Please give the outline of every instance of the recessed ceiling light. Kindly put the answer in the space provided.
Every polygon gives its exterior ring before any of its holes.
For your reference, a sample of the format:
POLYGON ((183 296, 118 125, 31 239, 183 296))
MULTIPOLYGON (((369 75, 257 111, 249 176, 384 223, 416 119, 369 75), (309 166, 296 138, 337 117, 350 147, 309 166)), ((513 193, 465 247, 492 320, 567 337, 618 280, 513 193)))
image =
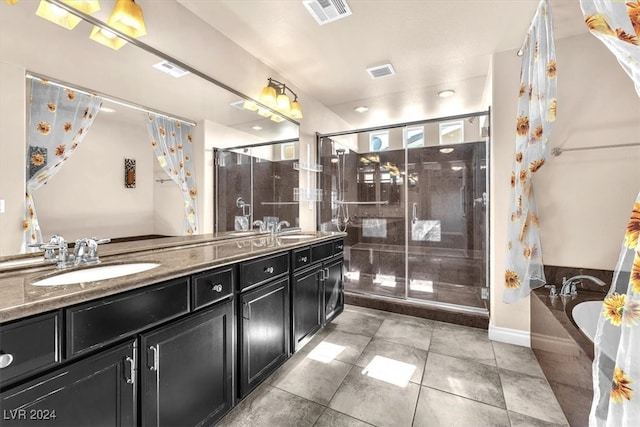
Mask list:
POLYGON ((358 106, 353 109, 357 112, 362 113, 363 113, 369 110, 369 108, 365 106, 358 106))
POLYGON ((455 91, 451 89, 447 89, 439 92, 437 94, 438 97, 444 98, 452 96, 455 94, 455 91))
POLYGON ((454 148, 442 148, 439 150, 441 153, 448 154, 454 151, 454 148))
POLYGON ((108 107, 102 107, 101 106, 100 111, 107 113, 112 113, 116 111, 115 109, 108 107))
POLYGON ((255 125, 251 127, 254 130, 262 130, 263 128, 261 126, 255 125))

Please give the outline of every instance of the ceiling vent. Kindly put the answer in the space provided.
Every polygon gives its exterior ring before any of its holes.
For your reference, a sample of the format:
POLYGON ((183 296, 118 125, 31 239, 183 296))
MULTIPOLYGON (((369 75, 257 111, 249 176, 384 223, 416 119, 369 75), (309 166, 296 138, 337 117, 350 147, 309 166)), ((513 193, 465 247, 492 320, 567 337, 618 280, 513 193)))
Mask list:
POLYGON ((351 10, 345 0, 303 0, 304 5, 317 22, 321 25, 346 17, 352 14, 351 10))
POLYGON ((153 67, 170 75, 173 77, 178 78, 183 76, 190 73, 189 72, 178 66, 166 60, 153 65, 153 67))
POLYGON ((377 79, 393 75, 395 71, 392 65, 389 63, 373 67, 367 68, 367 71, 373 79, 377 79))

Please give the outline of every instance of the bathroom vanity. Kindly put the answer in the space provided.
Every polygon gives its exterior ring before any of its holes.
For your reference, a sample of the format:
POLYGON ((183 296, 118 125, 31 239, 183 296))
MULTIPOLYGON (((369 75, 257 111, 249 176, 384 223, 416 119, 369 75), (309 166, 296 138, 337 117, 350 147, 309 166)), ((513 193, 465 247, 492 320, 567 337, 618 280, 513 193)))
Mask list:
POLYGON ((212 425, 291 356, 292 352, 341 312, 343 307, 342 268, 342 233, 319 233, 310 237, 281 239, 274 237, 235 238, 221 241, 201 239, 137 252, 103 257, 101 265, 129 262, 153 262, 159 264, 157 268, 117 278, 59 286, 34 286, 33 282, 53 273, 51 265, 3 272, 0 281, 0 366, 2 425, 37 425, 60 426, 85 425, 212 425))

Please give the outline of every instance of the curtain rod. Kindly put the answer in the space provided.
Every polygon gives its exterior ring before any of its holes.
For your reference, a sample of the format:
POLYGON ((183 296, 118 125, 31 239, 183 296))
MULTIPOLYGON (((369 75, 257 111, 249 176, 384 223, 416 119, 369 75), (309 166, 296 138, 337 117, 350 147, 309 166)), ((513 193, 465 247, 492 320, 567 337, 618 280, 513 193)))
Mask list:
POLYGON ((129 108, 148 113, 150 113, 187 124, 195 127, 196 123, 190 120, 172 115, 138 104, 108 95, 73 84, 72 84, 37 73, 27 71, 26 76, 27 78, 45 80, 50 84, 60 87, 73 90, 91 96, 97 96, 107 101, 129 108))
POLYGON ((601 146, 583 147, 569 148, 563 149, 565 148, 556 147, 551 150, 551 154, 556 157, 560 155, 566 151, 574 151, 589 150, 596 149, 617 148, 637 146, 640 146, 640 143, 630 143, 628 144, 617 144, 601 146))

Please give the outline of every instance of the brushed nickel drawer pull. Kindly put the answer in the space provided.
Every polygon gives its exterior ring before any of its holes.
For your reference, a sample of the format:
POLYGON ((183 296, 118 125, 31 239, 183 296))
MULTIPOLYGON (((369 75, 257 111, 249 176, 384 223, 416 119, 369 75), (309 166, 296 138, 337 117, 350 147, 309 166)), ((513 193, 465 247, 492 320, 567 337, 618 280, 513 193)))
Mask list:
POLYGON ((132 357, 127 356, 125 359, 125 363, 129 363, 130 364, 129 369, 129 375, 126 379, 127 384, 134 384, 135 380, 135 362, 132 357))
POLYGON ((211 290, 219 293, 222 292, 223 288, 222 284, 212 284, 211 286, 211 290))
POLYGON ((308 258, 305 256, 303 257, 299 257, 299 262, 304 262, 306 263, 308 258))
POLYGON ((264 268, 264 272, 267 273, 271 274, 275 271, 274 270, 273 266, 269 266, 264 268))
POLYGON ((155 346, 151 346, 150 345, 149 350, 153 352, 152 363, 152 365, 148 368, 152 371, 158 371, 159 367, 158 364, 159 366, 158 348, 155 346))
POLYGON ((4 354, 0 354, 0 369, 6 368, 7 367, 13 363, 14 357, 12 354, 2 353, 4 354))

